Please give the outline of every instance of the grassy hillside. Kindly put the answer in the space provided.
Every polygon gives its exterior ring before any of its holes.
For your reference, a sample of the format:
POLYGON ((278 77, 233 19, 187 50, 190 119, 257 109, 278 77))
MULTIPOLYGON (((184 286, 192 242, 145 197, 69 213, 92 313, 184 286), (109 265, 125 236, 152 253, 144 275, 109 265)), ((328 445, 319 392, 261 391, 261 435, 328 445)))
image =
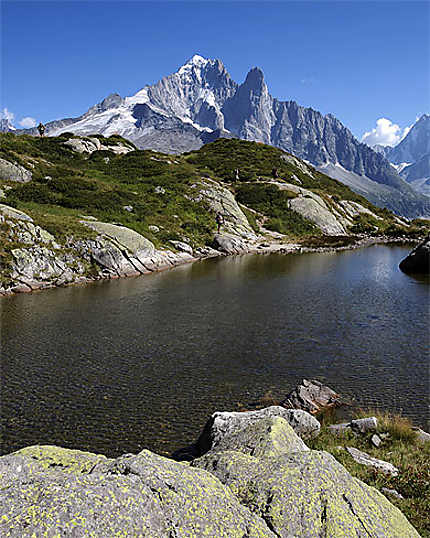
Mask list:
MULTIPOLYGON (((265 228, 277 231, 295 239, 321 233, 314 225, 297 213, 288 208, 288 200, 298 194, 270 185, 273 167, 277 169, 280 182, 285 181, 297 184, 318 194, 330 205, 339 199, 357 201, 384 219, 378 222, 368 216, 356 218, 356 232, 390 232, 396 234, 407 231, 397 226, 392 213, 377 208, 342 184, 316 171, 302 162, 271 146, 239 140, 221 139, 207 145, 197 151, 179 156, 164 155, 156 152, 135 150, 132 144, 118 136, 107 138, 96 135, 106 147, 121 143, 130 147, 132 151, 120 156, 108 150, 80 154, 63 143, 70 138, 86 139, 68 134, 58 137, 42 138, 5 133, 0 135, 0 158, 23 166, 32 172, 33 180, 24 184, 3 180, 0 185, 4 195, 0 202, 13 206, 31 215, 36 223, 49 231, 60 241, 70 235, 91 234, 79 221, 83 215, 90 215, 101 221, 123 224, 145 235, 158 246, 165 245, 170 240, 187 238, 193 246, 210 244, 216 227, 215 215, 204 201, 198 202, 191 198, 193 184, 204 176, 221 182, 235 194, 255 230, 264 222, 265 228), (150 228, 151 224, 158 226, 161 230, 155 235, 150 228), (239 182, 235 178, 235 169, 239 169, 239 182)), ((414 226, 408 233, 419 233, 420 227, 414 226)))

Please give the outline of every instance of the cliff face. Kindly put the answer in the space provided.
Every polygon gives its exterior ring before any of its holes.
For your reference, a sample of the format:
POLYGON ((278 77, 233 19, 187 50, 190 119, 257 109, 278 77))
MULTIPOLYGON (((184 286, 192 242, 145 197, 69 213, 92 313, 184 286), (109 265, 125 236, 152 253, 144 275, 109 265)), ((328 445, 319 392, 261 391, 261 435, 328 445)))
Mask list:
POLYGON ((386 538, 415 537, 419 535, 399 510, 375 489, 352 477, 334 457, 325 452, 310 450, 277 409, 272 407, 257 420, 240 420, 218 434, 217 442, 202 456, 189 464, 179 463, 144 450, 136 455, 129 454, 113 459, 94 454, 50 446, 33 446, 0 458, 0 529, 3 536, 20 537, 63 534, 80 536, 85 534, 97 536, 131 535, 151 538, 173 536, 180 538, 188 536, 269 538, 293 536, 300 537, 382 536, 386 538))

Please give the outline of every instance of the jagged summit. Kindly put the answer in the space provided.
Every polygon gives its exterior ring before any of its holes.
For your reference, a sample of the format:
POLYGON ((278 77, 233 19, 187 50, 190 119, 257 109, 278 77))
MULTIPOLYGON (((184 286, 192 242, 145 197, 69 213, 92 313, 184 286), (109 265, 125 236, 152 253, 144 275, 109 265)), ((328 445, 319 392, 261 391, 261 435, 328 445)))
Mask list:
MULTIPOLYGON (((294 101, 281 101, 271 96, 264 80, 263 71, 257 67, 250 69, 244 82, 239 84, 232 79, 221 61, 195 54, 176 71, 152 85, 145 86, 134 95, 125 98, 113 93, 78 118, 57 121, 47 124, 47 135, 57 135, 68 130, 81 135, 96 133, 107 135, 119 134, 131 140, 140 148, 172 153, 179 153, 200 148, 205 143, 218 137, 233 137, 262 142, 278 147, 312 163, 334 177, 340 179, 378 205, 386 206, 402 214, 410 216, 430 215, 430 200, 421 198, 399 175, 384 157, 358 141, 342 123, 330 114, 325 116, 313 109, 302 107, 294 101)), ((26 132, 37 134, 35 130, 26 132)))
POLYGON ((179 68, 178 73, 180 74, 187 71, 188 70, 196 67, 200 68, 206 65, 211 61, 197 54, 195 54, 184 64, 179 68))
POLYGON ((0 132, 6 132, 15 131, 16 129, 9 119, 7 118, 0 118, 0 132))
POLYGON ((419 192, 430 196, 430 114, 422 114, 417 120, 406 135, 397 146, 387 149, 385 155, 402 177, 419 192))

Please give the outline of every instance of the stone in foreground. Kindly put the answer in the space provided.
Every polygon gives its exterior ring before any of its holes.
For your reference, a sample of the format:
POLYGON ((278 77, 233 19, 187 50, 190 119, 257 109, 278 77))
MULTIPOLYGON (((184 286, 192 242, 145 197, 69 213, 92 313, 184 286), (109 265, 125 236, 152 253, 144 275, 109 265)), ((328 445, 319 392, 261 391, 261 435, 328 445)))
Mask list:
POLYGON ((215 450, 222 442, 224 437, 228 437, 234 433, 267 418, 274 418, 281 417, 292 427, 295 433, 304 438, 309 438, 317 436, 320 430, 320 424, 317 419, 305 411, 293 409, 285 409, 279 406, 273 406, 260 410, 245 412, 217 412, 212 415, 206 424, 196 444, 197 455, 202 455, 211 450, 215 450))
POLYGON ((388 462, 372 457, 366 453, 359 450, 353 447, 345 447, 348 452, 357 463, 374 468, 381 471, 394 477, 398 476, 399 470, 395 466, 388 462))
POLYGON ((230 489, 208 472, 177 463, 144 450, 139 455, 127 455, 115 460, 56 447, 31 447, 0 459, 0 535, 5 537, 62 536, 93 536, 100 537, 123 536, 138 536, 147 538, 186 537, 201 537, 250 538, 275 537, 263 520, 241 505, 230 489))
POLYGON ((146 538, 237 538, 333 538, 342 537, 369 538, 417 538, 418 534, 399 510, 375 489, 352 477, 345 468, 326 452, 310 451, 283 417, 267 415, 259 420, 240 421, 218 440, 215 447, 190 465, 173 461, 144 450, 136 455, 128 454, 116 459, 109 459, 103 456, 55 447, 30 447, 0 458, 0 535, 12 537, 53 536, 140 536, 146 538))
POLYGON ((229 486, 240 502, 265 521, 270 529, 279 537, 292 538, 350 537, 359 538, 403 538, 419 536, 400 511, 396 508, 377 490, 352 477, 334 457, 325 452, 311 451, 295 452, 275 458, 257 458, 233 451, 226 451, 217 453, 210 452, 201 458, 193 461, 192 466, 205 469, 218 477, 220 481, 229 486))

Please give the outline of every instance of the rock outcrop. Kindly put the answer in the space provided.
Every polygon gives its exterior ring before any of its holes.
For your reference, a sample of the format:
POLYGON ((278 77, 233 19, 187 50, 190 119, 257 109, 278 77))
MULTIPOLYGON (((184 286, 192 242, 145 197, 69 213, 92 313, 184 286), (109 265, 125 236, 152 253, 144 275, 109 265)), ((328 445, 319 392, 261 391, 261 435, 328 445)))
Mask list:
POLYGON ((86 138, 73 138, 68 140, 64 142, 64 145, 70 147, 74 151, 81 153, 87 153, 91 154, 95 151, 110 151, 116 154, 124 154, 134 150, 133 146, 124 142, 113 144, 102 143, 99 138, 93 137, 88 137, 86 138))
POLYGON ((318 435, 320 430, 320 424, 318 420, 307 412, 297 409, 285 409, 279 406, 273 406, 259 410, 244 412, 217 412, 212 415, 207 422, 199 438, 193 446, 188 449, 185 454, 195 457, 202 455, 211 450, 216 450, 225 437, 227 437, 238 431, 254 425, 264 419, 269 419, 282 418, 291 426, 296 433, 305 439, 314 437, 318 435))
POLYGON ((323 205, 319 203, 310 197, 298 197, 291 200, 289 203, 290 208, 300 214, 306 219, 315 224, 321 231, 327 235, 345 235, 346 232, 343 226, 337 221, 335 217, 328 209, 325 204, 323 205))
POLYGON ((202 181, 194 186, 197 191, 195 198, 196 202, 204 200, 209 205, 213 212, 221 217, 223 222, 221 230, 224 234, 241 237, 247 240, 255 240, 256 236, 245 215, 239 206, 232 192, 218 182, 202 177, 202 181))
POLYGON ((285 399, 281 403, 281 405, 287 408, 302 409, 310 413, 314 414, 322 410, 336 405, 339 401, 340 396, 334 391, 317 380, 309 380, 303 379, 302 383, 289 393, 285 399))
POLYGON ((283 417, 260 414, 260 419, 236 424, 221 435, 210 451, 190 464, 180 463, 144 450, 137 455, 129 454, 113 459, 94 454, 48 446, 27 448, 0 458, 0 534, 12 538, 65 535, 70 536, 140 536, 149 538, 184 537, 266 538, 287 537, 306 538, 354 536, 358 538, 418 538, 418 534, 400 511, 375 489, 354 478, 329 453, 310 450, 283 417))
POLYGON ((240 538, 246 536, 250 538, 275 537, 263 520, 242 506, 231 490, 207 471, 194 469, 144 450, 137 455, 126 455, 113 461, 93 455, 54 447, 31 447, 0 459, 0 532, 2 536, 21 538, 36 536, 136 536, 155 538, 198 536, 240 538))
POLYGON ((406 273, 419 274, 430 274, 430 236, 429 236, 413 250, 411 252, 406 258, 402 260, 399 266, 402 271, 406 273))
POLYGON ((357 449, 354 447, 346 447, 347 451, 357 463, 370 467, 372 467, 394 477, 398 476, 399 470, 392 464, 383 460, 371 457, 370 455, 357 449))
POLYGON ((0 180, 12 181, 22 183, 26 183, 32 180, 32 173, 21 165, 12 163, 4 159, 0 159, 0 180))
POLYGON ((5 234, 8 239, 19 246, 11 250, 11 259, 8 273, 2 266, 5 275, 0 289, 0 293, 28 291, 96 279, 138 275, 175 266, 196 259, 190 252, 175 252, 165 249, 156 249, 151 241, 135 231, 123 226, 91 220, 82 220, 82 224, 94 231, 94 238, 78 238, 70 237, 65 245, 58 244, 50 233, 33 223, 33 219, 27 214, 0 203, 0 221, 5 227, 5 234))

